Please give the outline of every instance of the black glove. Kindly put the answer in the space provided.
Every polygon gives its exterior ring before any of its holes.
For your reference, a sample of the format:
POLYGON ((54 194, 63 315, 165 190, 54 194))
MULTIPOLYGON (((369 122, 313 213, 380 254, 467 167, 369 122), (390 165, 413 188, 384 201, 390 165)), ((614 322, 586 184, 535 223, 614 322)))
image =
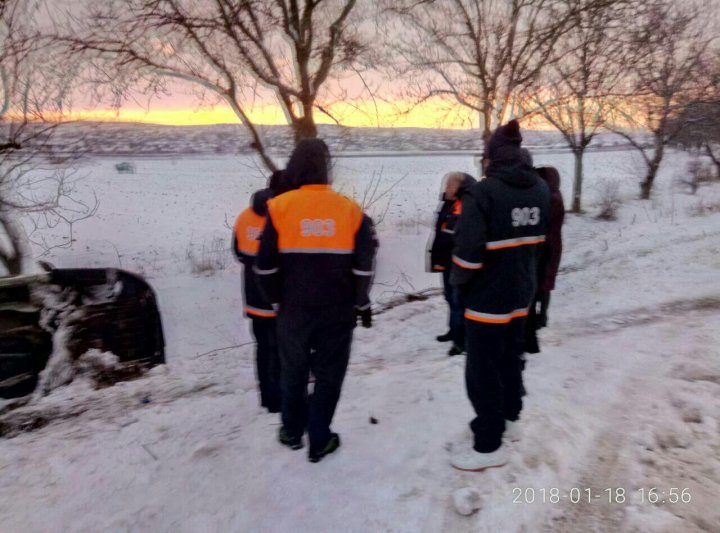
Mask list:
POLYGON ((538 329, 542 328, 547 326, 548 322, 548 311, 550 300, 550 291, 546 291, 540 290, 537 295, 537 302, 540 308, 538 313, 537 322, 538 329))
POLYGON ((363 328, 372 328, 372 311, 369 305, 362 309, 358 308, 357 307, 355 311, 356 315, 356 322, 358 318, 363 328))

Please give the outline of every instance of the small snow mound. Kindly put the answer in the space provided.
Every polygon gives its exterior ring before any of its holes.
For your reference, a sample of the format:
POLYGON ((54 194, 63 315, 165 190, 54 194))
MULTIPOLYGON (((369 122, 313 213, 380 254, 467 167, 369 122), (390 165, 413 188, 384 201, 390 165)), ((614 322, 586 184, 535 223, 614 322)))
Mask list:
POLYGON ((480 492, 475 488, 471 487, 467 487, 456 490, 453 494, 452 497, 454 508, 460 515, 467 516, 471 515, 477 511, 482 507, 482 500, 480 492))
POLYGON ((50 357, 46 366, 40 374, 38 385, 34 394, 34 399, 38 400, 50 393, 52 390, 72 382, 75 373, 72 355, 67 348, 67 341, 72 332, 69 329, 61 326, 53 335, 53 342, 54 350, 50 357))
POLYGON ((208 442, 204 442, 197 447, 193 452, 192 457, 194 460, 198 460, 208 458, 213 456, 217 454, 219 450, 219 446, 208 442))
POLYGON ((78 360, 78 367, 81 372, 93 375, 109 371, 116 370, 119 366, 119 360, 117 356, 110 352, 105 352, 95 349, 91 349, 80 357, 78 360))

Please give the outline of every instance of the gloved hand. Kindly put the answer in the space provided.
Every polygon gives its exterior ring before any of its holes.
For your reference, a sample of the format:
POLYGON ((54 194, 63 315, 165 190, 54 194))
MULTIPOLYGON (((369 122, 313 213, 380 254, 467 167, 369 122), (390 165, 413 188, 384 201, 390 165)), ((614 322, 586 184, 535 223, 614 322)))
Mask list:
POLYGON ((538 329, 542 328, 547 326, 548 322, 548 311, 550 299, 550 291, 542 290, 537 293, 537 302, 539 305, 539 309, 537 319, 537 323, 538 329))
POLYGON ((355 312, 356 314, 356 322, 358 318, 363 328, 372 328, 372 310, 369 304, 364 309, 356 308, 355 312))

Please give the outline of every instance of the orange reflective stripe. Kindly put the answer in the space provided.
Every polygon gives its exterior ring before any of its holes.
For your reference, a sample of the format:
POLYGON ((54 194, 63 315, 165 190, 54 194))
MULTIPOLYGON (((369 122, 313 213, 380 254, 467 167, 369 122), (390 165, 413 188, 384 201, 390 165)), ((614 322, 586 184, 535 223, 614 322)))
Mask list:
POLYGON ((268 208, 275 228, 278 234, 278 248, 281 253, 319 253, 352 254, 355 244, 355 237, 361 225, 363 216, 362 211, 355 202, 336 192, 328 185, 308 185, 281 195, 268 202, 268 208))
POLYGON ((459 200, 456 200, 453 206, 453 214, 458 215, 460 215, 462 211, 462 201, 458 199, 459 200))
POLYGON ((257 255, 259 248, 259 240, 265 225, 265 217, 258 215, 251 208, 247 208, 238 216, 235 226, 235 233, 238 250, 244 254, 253 256, 257 255))
POLYGON ((495 250, 530 245, 540 244, 545 242, 545 235, 538 235, 540 236, 535 236, 516 238, 497 241, 493 241, 486 243, 486 248, 489 250, 495 250))
POLYGON ((504 314, 499 314, 483 313, 467 309, 464 315, 466 319, 482 323, 497 324, 508 324, 513 320, 518 318, 527 317, 530 312, 526 309, 519 309, 510 313, 504 314))
POLYGON ((464 269, 475 270, 481 269, 483 267, 483 263, 473 263, 462 259, 454 255, 453 254, 452 259, 453 263, 464 269))
POLYGON ((255 316, 263 318, 274 318, 278 315, 275 311, 246 306, 245 311, 248 315, 255 316))

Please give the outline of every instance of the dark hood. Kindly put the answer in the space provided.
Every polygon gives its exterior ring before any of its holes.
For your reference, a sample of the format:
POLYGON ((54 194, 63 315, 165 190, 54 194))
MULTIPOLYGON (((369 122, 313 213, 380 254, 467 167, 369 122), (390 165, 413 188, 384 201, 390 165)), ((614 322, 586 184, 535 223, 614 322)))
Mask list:
POLYGON ((483 157, 490 160, 498 158, 498 151, 506 147, 520 147, 522 140, 519 123, 514 119, 506 124, 498 127, 487 142, 485 143, 483 157))
POLYGON ((292 154, 285 170, 285 177, 290 189, 295 189, 305 185, 316 184, 329 184, 329 170, 330 156, 328 148, 325 142, 320 139, 304 139, 299 142, 295 148, 292 154))
POLYGON ((286 187, 284 174, 284 170, 275 170, 272 174, 268 180, 268 188, 274 191, 279 194, 286 191, 282 190, 286 187))
POLYGON ((555 192, 560 190, 560 176, 558 170, 554 167, 548 166, 538 168, 537 171, 541 178, 547 183, 549 188, 551 192, 555 192))
POLYGON ((521 150, 520 146, 504 146, 496 151, 495 157, 490 163, 486 171, 486 176, 498 179, 515 188, 528 188, 534 186, 540 178, 535 169, 526 162, 521 150))
POLYGON ((251 206, 253 210, 257 215, 261 216, 265 216, 267 213, 267 203, 274 195, 273 191, 269 188, 265 188, 255 192, 252 196, 251 201, 251 206))
POLYGON ((473 184, 477 183, 477 180, 467 173, 463 173, 463 180, 461 184, 458 193, 459 198, 467 191, 468 191, 473 184))

